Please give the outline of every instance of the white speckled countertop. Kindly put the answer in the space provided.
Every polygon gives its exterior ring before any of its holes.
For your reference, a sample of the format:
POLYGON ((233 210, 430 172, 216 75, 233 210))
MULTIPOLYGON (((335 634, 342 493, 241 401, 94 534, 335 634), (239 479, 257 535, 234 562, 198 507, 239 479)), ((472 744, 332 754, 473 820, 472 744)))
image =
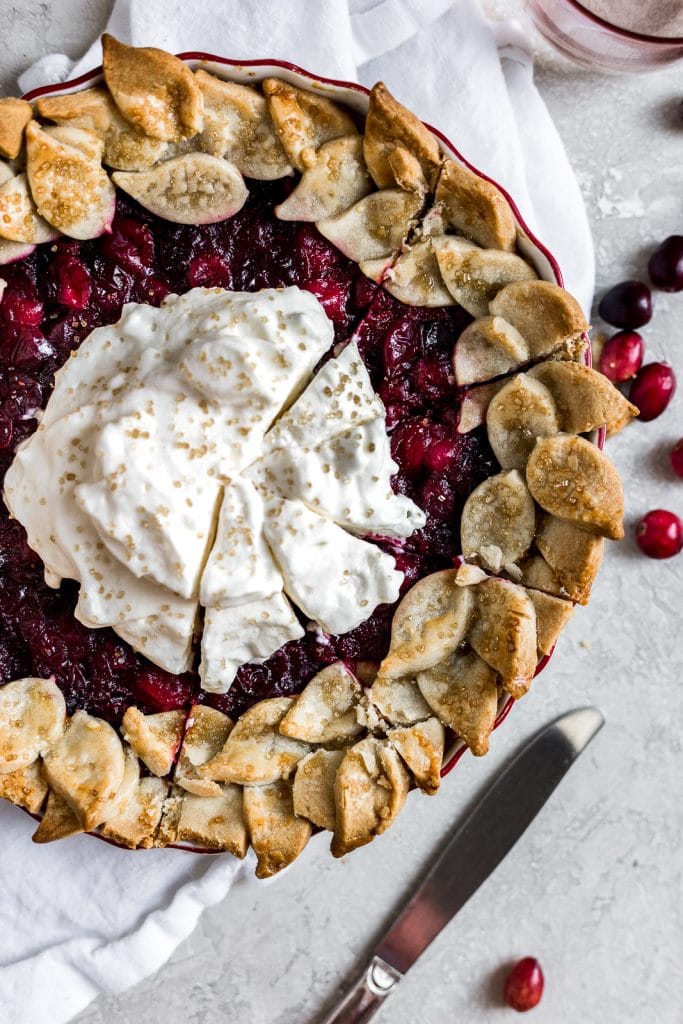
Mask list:
MULTIPOLYGON (((491 754, 482 761, 467 755, 436 797, 411 796, 409 807, 386 837, 339 863, 330 858, 323 842, 312 843, 292 870, 267 888, 244 884, 204 916, 194 934, 159 973, 118 998, 99 999, 77 1019, 83 1024, 308 1024, 358 961, 393 907, 420 874, 433 848, 525 738, 561 711, 590 702, 602 707, 608 724, 501 867, 432 946, 376 1019, 387 1024, 439 1021, 479 1024, 517 1019, 499 1003, 503 966, 525 954, 539 956, 546 972, 546 994, 532 1018, 538 1024, 574 1024, 578 1020, 608 1024, 673 1024, 683 1019, 683 799, 680 794, 683 760, 678 688, 683 684, 683 556, 661 564, 640 556, 632 540, 633 522, 651 507, 668 507, 683 515, 683 485, 668 468, 668 447, 683 434, 683 296, 656 294, 654 320, 644 331, 650 359, 668 358, 677 369, 682 387, 666 414, 653 424, 634 424, 608 448, 625 479, 628 537, 622 545, 610 547, 589 608, 577 611, 548 669, 493 739, 491 754)), ((537 80, 573 159, 594 228, 599 292, 626 276, 642 276, 652 243, 683 229, 683 126, 676 113, 683 94, 682 64, 647 76, 608 78, 576 70, 539 43, 537 80)), ((14 89, 14 76, 42 53, 61 48, 76 56, 104 25, 111 0, 6 0, 0 7, 0 92, 14 89)), ((521 0, 487 0, 494 16, 522 8, 521 0)))

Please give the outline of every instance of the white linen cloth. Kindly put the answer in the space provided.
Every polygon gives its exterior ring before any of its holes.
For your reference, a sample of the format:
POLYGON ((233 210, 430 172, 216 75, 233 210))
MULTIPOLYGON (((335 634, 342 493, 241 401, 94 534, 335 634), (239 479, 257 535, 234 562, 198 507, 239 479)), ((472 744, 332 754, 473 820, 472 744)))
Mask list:
MULTIPOLYGON (((469 160, 510 190, 531 228, 558 257, 567 285, 588 310, 593 290, 593 250, 583 202, 563 146, 532 80, 532 60, 523 35, 513 24, 488 25, 475 0, 262 0, 249 4, 241 0, 117 0, 107 30, 136 45, 156 45, 171 51, 207 50, 235 58, 283 58, 329 77, 372 83, 380 78, 421 117, 439 127, 469 160)), ((0 876, 3 880, 3 927, 0 931, 0 1021, 15 1024, 61 1024, 74 1016, 101 992, 120 992, 158 969, 195 926, 202 910, 222 899, 243 870, 230 856, 203 856, 163 850, 124 852, 84 836, 45 848, 31 845, 32 822, 19 810, 3 803, 0 809, 0 876)), ((23 91, 80 74, 100 62, 99 42, 75 65, 63 55, 46 56, 20 78, 23 91)))

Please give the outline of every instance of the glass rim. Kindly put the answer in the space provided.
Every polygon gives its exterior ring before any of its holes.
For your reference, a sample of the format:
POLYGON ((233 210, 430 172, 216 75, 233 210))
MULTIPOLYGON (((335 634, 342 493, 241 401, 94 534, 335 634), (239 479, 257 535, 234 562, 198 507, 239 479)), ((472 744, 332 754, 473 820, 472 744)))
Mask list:
POLYGON ((677 45, 683 46, 683 36, 655 36, 626 29, 616 25, 586 8, 580 0, 566 0, 567 3, 593 22, 621 37, 630 40, 666 46, 677 45))

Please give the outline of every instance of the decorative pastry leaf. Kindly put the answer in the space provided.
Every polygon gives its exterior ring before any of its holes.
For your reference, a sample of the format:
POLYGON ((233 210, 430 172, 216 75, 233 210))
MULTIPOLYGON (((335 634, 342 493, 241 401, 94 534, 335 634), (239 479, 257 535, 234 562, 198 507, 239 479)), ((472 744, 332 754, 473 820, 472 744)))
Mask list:
POLYGON ((504 385, 506 381, 496 381, 472 388, 462 396, 457 427, 457 433, 466 434, 486 422, 486 414, 491 401, 504 385))
POLYGON ((338 769, 344 756, 344 750, 328 750, 321 748, 308 754, 299 762, 293 784, 293 808, 296 815, 307 819, 317 826, 330 831, 335 831, 335 780, 338 769))
POLYGON ((200 796, 188 793, 183 796, 177 832, 177 841, 189 843, 211 849, 224 850, 241 859, 245 856, 248 844, 243 808, 243 796, 241 787, 228 784, 219 787, 218 794, 210 796, 200 796))
POLYGON ((203 123, 203 103, 202 94, 195 77, 183 61, 164 51, 149 47, 138 48, 127 46, 106 33, 102 36, 104 78, 114 101, 124 118, 143 133, 156 139, 171 142, 193 137, 201 130, 203 123))
POLYGON ((198 774, 197 769, 212 760, 223 748, 233 726, 231 719, 219 711, 205 705, 195 705, 192 710, 186 729, 174 776, 176 784, 189 792, 199 796, 219 796, 222 791, 219 783, 206 779, 202 779, 198 774))
POLYGON ((316 162, 304 171, 295 189, 274 211, 281 220, 313 222, 340 215, 373 190, 373 186, 364 163, 362 149, 362 138, 358 135, 348 135, 325 143, 318 152, 316 162))
POLYGON ((560 429, 558 412, 552 395, 545 385, 526 374, 517 374, 500 389, 490 402, 486 416, 487 432, 490 445, 502 468, 524 470, 537 438, 556 434, 560 429))
POLYGON ((435 186, 440 166, 440 150, 436 138, 416 116, 400 104, 391 94, 383 83, 379 82, 371 89, 368 113, 365 120, 364 151, 367 167, 379 188, 390 188, 396 185, 406 190, 423 193, 435 186))
POLYGON ((293 704, 293 698, 285 697, 264 700, 249 708, 241 717, 229 735, 221 752, 196 771, 200 778, 215 781, 227 781, 245 785, 252 784, 261 785, 273 782, 291 775, 299 761, 310 749, 308 745, 282 735, 279 731, 280 724, 293 704))
POLYGON ((107 821, 124 811, 132 797, 140 780, 140 763, 137 756, 128 744, 124 744, 124 769, 122 781, 115 796, 109 804, 103 821, 107 821))
POLYGON ((24 259, 34 251, 36 245, 24 243, 18 243, 7 241, 0 239, 0 266, 10 264, 24 259))
POLYGON ((568 433, 585 433, 603 425, 607 426, 608 435, 612 436, 620 430, 634 417, 638 415, 638 411, 607 378, 600 373, 585 365, 569 361, 545 361, 527 371, 531 377, 542 382, 552 394, 558 411, 561 430, 568 433))
POLYGON ((562 630, 574 613, 574 605, 569 601, 534 590, 529 590, 529 595, 536 611, 537 647, 540 654, 549 655, 552 651, 562 630))
POLYGON ((78 817, 69 804, 60 795, 51 789, 48 795, 47 803, 40 822, 32 838, 33 843, 43 844, 81 834, 84 830, 78 817))
POLYGON ((318 149, 325 143, 341 136, 352 134, 357 130, 353 120, 347 112, 327 97, 295 87, 277 78, 263 79, 262 88, 267 98, 271 116, 290 163, 301 173, 316 162, 318 149))
POLYGON ((124 752, 116 731, 107 723, 80 710, 73 715, 62 737, 44 756, 44 771, 49 785, 71 807, 84 831, 89 831, 102 822, 123 781, 124 771, 124 752))
POLYGON ((520 257, 512 253, 494 249, 482 249, 467 240, 454 236, 446 236, 431 240, 442 279, 452 297, 474 317, 484 317, 488 315, 490 302, 501 289, 512 282, 536 279, 537 275, 531 266, 520 257))
POLYGON ((461 544, 464 557, 477 559, 495 573, 504 568, 508 571, 528 550, 534 538, 536 519, 534 502, 522 476, 516 469, 487 478, 471 493, 464 505, 461 522, 461 544))
POLYGON ((145 777, 139 780, 128 800, 119 809, 116 814, 109 818, 102 827, 101 834, 118 844, 133 849, 139 848, 148 849, 154 845, 155 834, 161 818, 164 801, 168 792, 168 783, 162 779, 154 777, 145 777))
POLYGON ((440 788, 440 773, 443 760, 445 737, 443 725, 437 718, 432 717, 427 720, 408 727, 395 728, 389 731, 388 739, 396 749, 407 766, 418 786, 423 792, 432 795, 440 788))
POLYGON ((476 607, 472 626, 468 638, 472 647, 502 678, 502 687, 516 699, 527 693, 537 665, 537 646, 535 610, 530 598, 523 588, 504 580, 491 578, 476 586, 476 607))
POLYGON ((315 223, 318 230, 348 258, 358 263, 377 260, 390 259, 400 248, 421 208, 421 199, 417 196, 398 189, 385 189, 363 197, 349 209, 334 217, 319 220, 315 223))
POLYGON ((0 99, 0 155, 11 160, 18 158, 22 145, 24 129, 32 117, 32 109, 30 103, 19 98, 5 97, 0 99))
POLYGON ((507 373, 528 360, 529 354, 524 340, 517 330, 500 317, 485 316, 468 325, 457 340, 454 351, 453 360, 456 382, 459 386, 480 382, 507 373))
POLYGON ((11 241, 34 245, 54 240, 59 237, 59 233, 40 217, 30 192, 26 174, 22 173, 12 178, 0 187, 0 236, 11 241))
POLYGON ((472 604, 470 589, 457 586, 457 570, 444 570, 423 578, 405 594, 394 613, 389 652, 381 664, 378 675, 378 680, 391 680, 416 673, 435 665, 463 641, 468 626, 472 604))
POLYGON ((210 224, 228 219, 241 209, 248 195, 245 183, 237 168, 226 160, 203 153, 189 153, 164 162, 146 172, 114 172, 112 178, 116 185, 133 197, 145 208, 157 216, 175 223, 190 224, 210 224))
POLYGON ((43 128, 44 133, 57 141, 81 151, 88 159, 98 163, 102 163, 104 152, 104 143, 102 138, 97 134, 87 129, 70 125, 47 126, 43 128))
POLYGON ((591 588, 600 566, 604 552, 604 539, 588 532, 577 525, 546 515, 541 518, 534 543, 545 561, 549 565, 560 588, 560 595, 583 604, 587 603, 591 588))
POLYGON ((138 708, 131 706, 125 712, 122 722, 122 733, 124 738, 153 774, 160 777, 169 774, 180 746, 185 717, 185 711, 171 711, 147 715, 140 712, 138 708))
POLYGON ((274 180, 290 174, 292 170, 276 131, 266 101, 262 95, 252 88, 220 79, 200 69, 194 73, 204 99, 204 128, 197 141, 200 148, 213 155, 227 158, 236 165, 244 176, 260 180, 274 180))
POLYGON ((66 708, 63 695, 53 679, 44 679, 29 677, 6 683, 0 687, 0 775, 12 773, 27 767, 50 750, 63 734, 66 721, 66 708))
POLYGON ((447 227, 487 249, 514 251, 516 239, 516 227, 513 214, 509 204, 497 187, 490 182, 452 160, 444 161, 436 190, 435 202, 447 227))
POLYGON ((498 704, 498 686, 496 671, 473 652, 465 653, 454 651, 438 664, 427 670, 418 674, 418 685, 426 701, 442 723, 450 728, 465 743, 476 756, 487 754, 489 747, 489 737, 494 727, 498 704))
POLYGON ((34 815, 40 811, 48 792, 48 787, 43 775, 42 768, 38 760, 31 764, 12 772, 5 774, 0 774, 0 797, 16 805, 24 808, 34 815))
POLYGON ((325 667, 312 678, 291 706, 280 724, 280 731, 283 735, 310 743, 328 743, 352 738, 361 731, 356 714, 356 709, 361 693, 360 684, 343 662, 339 661, 325 667))
POLYGON ((433 245, 433 239, 426 238, 411 246, 407 252, 398 257, 388 273, 384 285, 387 291, 400 301, 407 305, 437 307, 454 305, 455 301, 443 282, 433 245))
POLYGON ((335 783, 335 828, 331 849, 334 856, 339 857, 369 842, 388 829, 402 809, 409 789, 409 776, 396 750, 388 741, 367 737, 346 751, 337 773, 335 783))
POLYGON ((109 229, 115 210, 115 189, 99 162, 86 157, 82 151, 51 137, 35 122, 30 122, 26 129, 27 169, 28 182, 39 213, 47 222, 67 236, 80 240, 97 237, 109 229))
POLYGON ((623 490, 618 472, 607 458, 597 447, 581 437, 557 433, 554 437, 538 438, 529 459, 526 470, 527 483, 534 498, 543 509, 558 518, 581 526, 590 532, 615 540, 623 538, 623 490))
POLYGON ((292 786, 288 781, 281 781, 263 786, 245 786, 243 798, 244 814, 251 844, 258 859, 256 874, 258 878, 267 878, 277 873, 294 861, 306 846, 312 833, 311 822, 295 815, 293 807, 292 786))
POLYGON ((578 302, 567 292, 557 285, 544 281, 519 281, 502 288, 490 304, 489 310, 492 315, 502 317, 515 327, 526 341, 532 358, 548 355, 559 348, 570 343, 581 343, 581 334, 589 328, 578 302))
POLYGON ((379 676, 373 683, 369 695, 372 703, 383 716, 393 725, 409 725, 428 718, 430 714, 430 708, 424 700, 414 679, 410 678, 391 678, 379 676))

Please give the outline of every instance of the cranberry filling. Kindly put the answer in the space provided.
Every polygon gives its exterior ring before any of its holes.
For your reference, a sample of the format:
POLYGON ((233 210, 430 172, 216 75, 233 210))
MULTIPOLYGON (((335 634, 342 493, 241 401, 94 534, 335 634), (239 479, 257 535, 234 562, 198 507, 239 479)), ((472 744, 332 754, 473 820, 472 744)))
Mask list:
MULTIPOLYGON (((166 295, 199 286, 216 286, 248 291, 296 284, 316 294, 334 325, 336 342, 355 335, 378 392, 386 404, 393 456, 399 467, 393 485, 426 510, 426 526, 404 543, 377 538, 376 543, 394 554, 408 586, 431 571, 451 565, 459 550, 459 520, 463 502, 472 489, 496 468, 483 429, 464 436, 456 433, 459 398, 452 374, 451 357, 454 342, 470 318, 460 309, 406 308, 367 279, 310 225, 278 221, 271 211, 293 188, 291 179, 274 182, 250 182, 250 199, 232 219, 213 225, 184 227, 157 219, 121 195, 110 235, 82 243, 66 240, 41 246, 21 263, 1 268, 7 286, 0 305, 0 483, 18 445, 36 429, 36 412, 48 402, 55 372, 92 329, 117 320, 126 301, 160 303, 166 295)), ((137 655, 109 629, 89 630, 73 618, 78 585, 66 581, 57 591, 44 584, 42 562, 28 547, 24 530, 0 504, 0 681, 30 674, 54 676, 66 695, 69 713, 80 707, 115 723, 131 703, 151 712, 189 706, 193 699, 205 701, 235 716, 263 697, 298 692, 317 670, 337 659, 378 661, 387 651, 393 607, 381 606, 368 620, 344 636, 327 637, 315 630, 284 646, 263 665, 243 665, 229 695, 202 694, 196 672, 174 677, 137 655)))

